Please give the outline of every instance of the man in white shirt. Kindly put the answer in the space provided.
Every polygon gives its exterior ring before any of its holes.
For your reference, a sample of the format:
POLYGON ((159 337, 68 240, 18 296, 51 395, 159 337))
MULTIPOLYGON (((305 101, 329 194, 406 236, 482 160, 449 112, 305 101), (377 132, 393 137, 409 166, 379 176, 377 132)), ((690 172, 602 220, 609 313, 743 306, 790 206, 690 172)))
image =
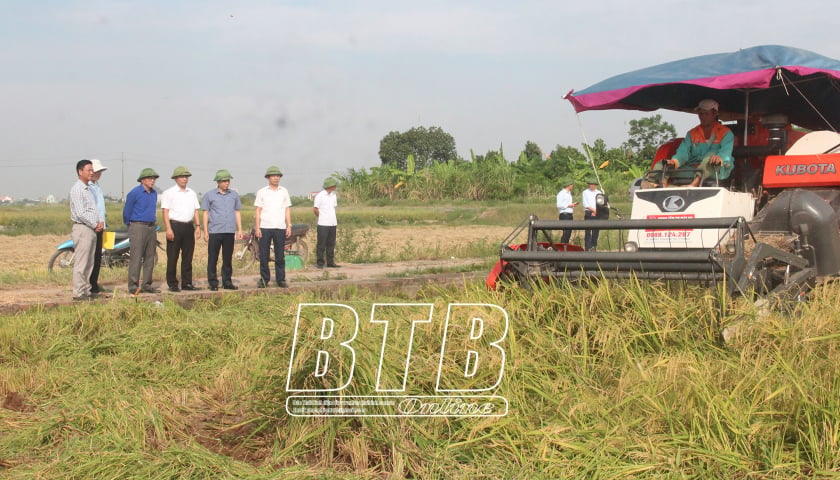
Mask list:
POLYGON ((336 240, 337 222, 336 210, 337 204, 337 196, 335 192, 337 188, 337 182, 331 178, 327 178, 323 184, 323 190, 318 193, 314 200, 313 211, 317 218, 317 237, 316 252, 317 260, 316 267, 320 269, 326 266, 330 268, 337 268, 340 266, 335 263, 334 253, 336 240))
MULTIPOLYGON (((583 191, 582 196, 582 203, 585 213, 584 220, 593 220, 597 219, 597 209, 596 196, 602 193, 598 188, 597 180, 591 179, 588 182, 588 189, 583 191)), ((597 246, 599 234, 599 229, 585 229, 585 251, 595 250, 597 246)))
POLYGON ((192 264, 195 245, 196 240, 200 238, 201 231, 198 211, 200 207, 197 195, 192 189, 187 186, 191 174, 185 166, 178 166, 174 170, 171 178, 177 183, 162 193, 161 203, 164 224, 166 229, 166 243, 167 261, 166 280, 170 291, 177 292, 183 290, 192 291, 199 289, 193 285, 192 272, 192 264), (181 277, 180 288, 177 274, 177 265, 180 254, 181 258, 181 277))
POLYGON ((288 190, 278 184, 283 174, 277 166, 270 166, 264 174, 269 184, 257 191, 255 201, 256 212, 255 216, 256 230, 255 234, 259 241, 260 275, 259 288, 266 288, 270 281, 270 272, 269 265, 270 247, 273 241, 275 269, 275 279, 279 287, 288 288, 285 277, 285 258, 284 251, 286 238, 291 237, 291 202, 288 190))
MULTIPOLYGON (((561 182, 561 188, 556 197, 556 204, 559 214, 559 220, 573 220, 573 208, 579 204, 573 201, 572 190, 574 186, 574 182, 568 179, 561 182)), ((570 229, 563 229, 563 233, 560 242, 563 243, 567 243, 570 241, 572 230, 570 229)))

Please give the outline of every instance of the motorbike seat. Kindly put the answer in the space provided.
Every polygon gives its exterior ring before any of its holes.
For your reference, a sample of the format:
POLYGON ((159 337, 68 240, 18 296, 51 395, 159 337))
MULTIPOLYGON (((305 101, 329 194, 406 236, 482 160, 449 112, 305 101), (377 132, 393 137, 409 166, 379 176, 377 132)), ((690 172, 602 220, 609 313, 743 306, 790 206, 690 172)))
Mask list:
POLYGON ((293 224, 291 228, 291 236, 294 237, 303 236, 308 232, 309 226, 308 224, 293 224))

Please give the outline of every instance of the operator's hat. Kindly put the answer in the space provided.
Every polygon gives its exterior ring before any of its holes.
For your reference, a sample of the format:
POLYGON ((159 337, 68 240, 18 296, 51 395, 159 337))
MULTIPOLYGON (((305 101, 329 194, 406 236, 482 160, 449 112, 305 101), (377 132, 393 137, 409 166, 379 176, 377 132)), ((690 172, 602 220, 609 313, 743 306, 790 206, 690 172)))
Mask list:
POLYGON ((94 173, 102 171, 107 170, 107 166, 106 168, 99 159, 91 159, 93 169, 94 173))
POLYGON ((274 175, 278 175, 282 177, 284 175, 283 174, 279 168, 279 167, 275 166, 271 166, 267 168, 267 169, 264 176, 267 178, 268 177, 274 175))
POLYGON ((137 179, 138 182, 145 178, 159 178, 159 176, 155 171, 154 169, 150 168, 144 168, 140 173, 137 179))
POLYGON ((593 178, 591 178, 587 180, 587 185, 598 185, 598 181, 593 178))
POLYGON ((331 178, 328 178, 324 180, 323 184, 323 188, 326 189, 337 186, 337 183, 335 179, 331 178))
POLYGON ((717 112, 719 110, 719 106, 718 102, 712 99, 705 99, 700 101, 694 111, 713 111, 717 112))
POLYGON ((184 166, 179 166, 175 168, 171 177, 173 179, 183 176, 188 177, 192 176, 191 172, 184 166))
POLYGON ((233 178, 229 171, 225 169, 221 169, 216 172, 214 179, 214 181, 228 181, 232 179, 233 178))
POLYGON ((567 178, 560 181, 561 188, 564 188, 570 185, 574 185, 574 180, 570 179, 572 178, 567 178))

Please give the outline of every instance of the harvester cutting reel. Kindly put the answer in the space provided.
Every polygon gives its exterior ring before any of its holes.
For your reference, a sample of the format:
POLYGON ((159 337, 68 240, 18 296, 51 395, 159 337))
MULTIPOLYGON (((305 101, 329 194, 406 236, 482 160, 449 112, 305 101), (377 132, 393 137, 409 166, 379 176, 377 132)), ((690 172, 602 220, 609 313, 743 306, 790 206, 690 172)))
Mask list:
POLYGON ((526 288, 540 281, 576 281, 584 279, 638 279, 652 281, 678 281, 713 286, 723 286, 728 296, 744 296, 751 299, 773 297, 800 299, 813 287, 819 273, 816 250, 809 242, 809 228, 807 224, 800 225, 798 233, 753 234, 749 223, 743 217, 637 220, 589 220, 584 223, 586 227, 605 231, 616 230, 624 249, 611 251, 584 251, 579 246, 554 242, 556 231, 583 228, 580 221, 543 221, 532 215, 526 223, 520 226, 508 239, 527 231, 527 242, 516 244, 506 242, 500 246, 500 260, 486 282, 491 289, 505 279, 513 280, 526 288))

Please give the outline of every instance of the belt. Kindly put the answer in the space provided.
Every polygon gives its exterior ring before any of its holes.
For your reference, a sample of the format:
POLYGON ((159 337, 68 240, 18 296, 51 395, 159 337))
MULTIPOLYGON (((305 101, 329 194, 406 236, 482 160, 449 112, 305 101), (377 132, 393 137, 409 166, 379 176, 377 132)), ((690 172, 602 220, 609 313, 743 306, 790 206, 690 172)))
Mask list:
POLYGON ((194 222, 192 221, 188 221, 184 222, 170 219, 170 223, 186 224, 189 225, 194 226, 194 222))
POLYGON ((135 221, 131 221, 128 223, 133 224, 140 224, 148 226, 155 226, 156 224, 157 223, 153 222, 135 221))

